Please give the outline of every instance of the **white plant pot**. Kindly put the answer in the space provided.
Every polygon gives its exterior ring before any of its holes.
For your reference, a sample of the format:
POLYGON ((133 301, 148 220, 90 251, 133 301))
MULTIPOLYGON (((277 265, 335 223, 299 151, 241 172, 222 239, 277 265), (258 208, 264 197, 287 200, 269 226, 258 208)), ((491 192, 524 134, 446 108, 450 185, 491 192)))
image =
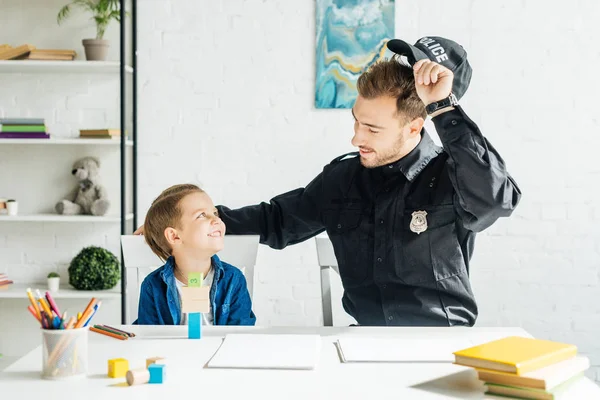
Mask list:
POLYGON ((48 286, 48 290, 51 292, 57 292, 59 291, 60 277, 54 277, 50 278, 47 278, 48 286))
POLYGON ((6 205, 8 215, 12 216, 16 216, 18 213, 18 202, 14 201, 16 202, 7 202, 6 205))

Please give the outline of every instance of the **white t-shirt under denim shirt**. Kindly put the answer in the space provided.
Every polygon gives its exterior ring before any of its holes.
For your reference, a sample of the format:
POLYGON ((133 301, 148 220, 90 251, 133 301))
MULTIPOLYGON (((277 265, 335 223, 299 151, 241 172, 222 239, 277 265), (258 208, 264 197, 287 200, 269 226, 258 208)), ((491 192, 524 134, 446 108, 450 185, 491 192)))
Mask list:
MULTIPOLYGON (((212 303, 210 305, 209 313, 202 313, 202 325, 213 325, 212 303)), ((211 268, 207 275, 203 280, 202 286, 211 286, 214 278, 214 268, 211 268)), ((176 284, 179 294, 180 308, 181 310, 181 296, 182 298, 181 288, 188 285, 176 279, 176 284)), ((187 325, 187 313, 181 313, 180 320, 180 325, 187 325)))

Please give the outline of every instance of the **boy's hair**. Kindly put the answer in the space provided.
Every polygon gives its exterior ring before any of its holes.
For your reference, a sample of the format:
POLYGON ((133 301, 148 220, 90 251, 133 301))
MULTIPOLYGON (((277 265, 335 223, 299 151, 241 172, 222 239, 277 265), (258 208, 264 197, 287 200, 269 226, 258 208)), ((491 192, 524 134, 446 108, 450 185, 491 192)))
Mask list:
POLYGON ((165 261, 172 255, 172 249, 165 237, 164 232, 166 228, 170 227, 179 228, 182 215, 179 205, 181 200, 186 196, 192 193, 205 191, 193 184, 181 184, 172 186, 165 190, 154 200, 147 213, 144 224, 144 235, 146 242, 158 257, 165 261))
POLYGON ((397 115, 405 117, 409 122, 419 117, 425 119, 427 116, 425 106, 417 93, 415 85, 414 73, 412 68, 403 64, 398 56, 396 55, 389 59, 384 59, 379 61, 374 64, 358 78, 357 85, 358 94, 367 99, 372 99, 383 96, 388 96, 396 99, 397 115))

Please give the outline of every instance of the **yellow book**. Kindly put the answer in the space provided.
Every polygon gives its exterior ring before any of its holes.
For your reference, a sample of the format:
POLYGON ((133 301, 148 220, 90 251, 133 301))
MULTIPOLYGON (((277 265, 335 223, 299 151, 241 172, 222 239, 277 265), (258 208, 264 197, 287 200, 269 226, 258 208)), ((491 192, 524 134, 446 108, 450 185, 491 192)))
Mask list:
POLYGON ((508 372, 520 375, 573 357, 578 353, 575 345, 560 343, 552 341, 514 336, 511 336, 455 352, 455 364, 478 368, 508 372))
POLYGON ((120 129, 80 129, 80 136, 103 136, 107 135, 114 136, 120 136, 121 132, 120 133, 120 129))

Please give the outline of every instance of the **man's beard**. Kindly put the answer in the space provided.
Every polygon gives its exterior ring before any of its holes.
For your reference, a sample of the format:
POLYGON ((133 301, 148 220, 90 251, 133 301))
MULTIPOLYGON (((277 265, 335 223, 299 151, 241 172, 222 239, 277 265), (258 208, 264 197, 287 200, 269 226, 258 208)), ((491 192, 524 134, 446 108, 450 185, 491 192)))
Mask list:
POLYGON ((393 148, 380 151, 376 152, 374 158, 367 159, 360 155, 360 161, 362 165, 366 168, 375 168, 392 163, 400 159, 399 155, 400 155, 404 146, 406 142, 402 136, 395 144, 393 148))

